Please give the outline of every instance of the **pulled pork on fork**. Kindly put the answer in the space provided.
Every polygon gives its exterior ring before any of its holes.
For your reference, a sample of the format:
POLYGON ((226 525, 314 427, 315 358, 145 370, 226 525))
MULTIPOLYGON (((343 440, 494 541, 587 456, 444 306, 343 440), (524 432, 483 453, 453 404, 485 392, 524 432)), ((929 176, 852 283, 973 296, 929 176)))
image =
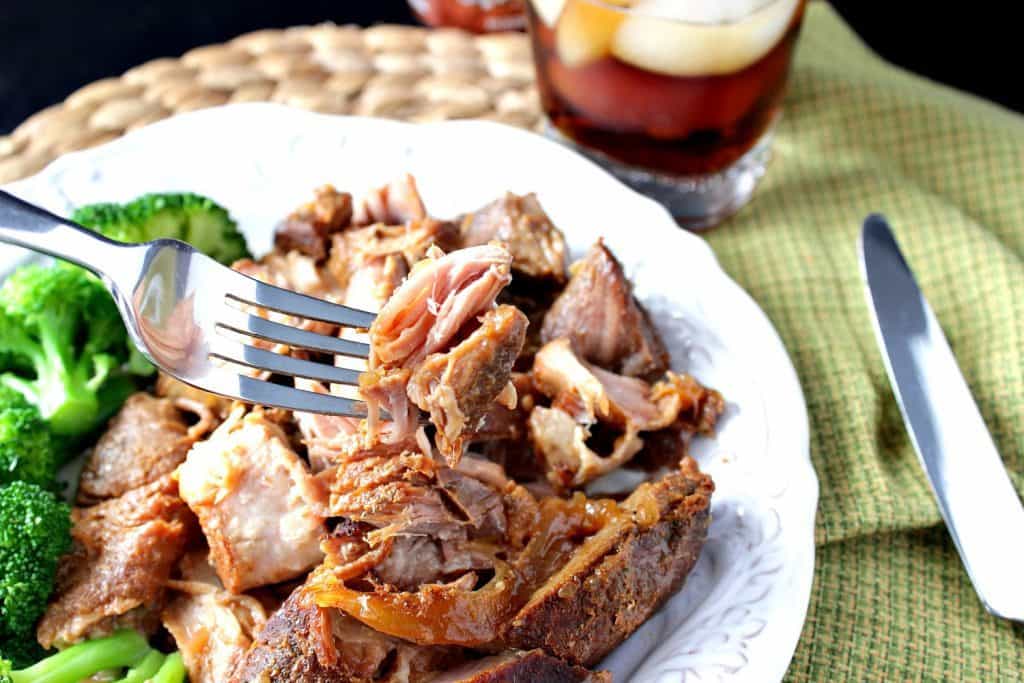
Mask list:
POLYGON ((370 330, 371 352, 368 372, 361 378, 360 389, 369 406, 368 439, 376 436, 380 407, 388 410, 394 423, 386 438, 391 442, 405 438, 416 429, 420 409, 428 412, 437 431, 437 446, 450 463, 455 464, 462 455, 465 434, 472 431, 491 403, 500 396, 514 406, 515 391, 510 382, 512 367, 525 341, 527 317, 512 306, 496 306, 497 295, 511 280, 511 255, 500 245, 491 244, 444 253, 434 247, 415 266, 382 309, 370 330))

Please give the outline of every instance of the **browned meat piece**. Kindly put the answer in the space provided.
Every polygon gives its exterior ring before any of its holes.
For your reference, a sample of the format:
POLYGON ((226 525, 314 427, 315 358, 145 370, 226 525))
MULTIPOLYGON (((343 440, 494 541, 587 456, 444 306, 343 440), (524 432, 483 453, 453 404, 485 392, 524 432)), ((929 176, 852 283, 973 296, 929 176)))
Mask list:
POLYGON ((213 429, 216 421, 208 408, 187 399, 172 400, 154 397, 144 392, 130 396, 94 447, 81 474, 77 498, 79 505, 88 505, 119 496, 130 490, 149 483, 170 473, 182 462, 193 443, 213 429), (191 427, 187 415, 194 416, 191 427))
POLYGON ((391 439, 406 439, 415 429, 418 412, 408 399, 406 388, 410 376, 430 354, 446 351, 478 316, 491 309, 499 292, 510 280, 510 254, 498 245, 486 245, 456 251, 445 256, 437 249, 417 264, 381 310, 370 331, 371 351, 369 372, 363 375, 360 388, 370 408, 368 424, 371 439, 377 435, 378 406, 386 408, 394 420, 391 439))
POLYGON ((529 322, 526 339, 515 366, 517 371, 528 371, 532 365, 534 354, 542 347, 541 332, 544 318, 553 303, 562 290, 562 286, 556 283, 530 279, 516 278, 499 295, 497 302, 514 306, 525 314, 529 322))
POLYGON ((536 354, 532 376, 537 388, 580 422, 590 424, 600 421, 622 428, 633 427, 637 431, 652 431, 664 428, 673 423, 683 411, 692 410, 695 404, 706 391, 690 377, 683 377, 669 371, 665 379, 652 386, 641 379, 615 374, 580 360, 572 350, 567 339, 562 338, 548 343, 536 354))
MULTIPOLYGON (((379 311, 394 292, 408 273, 408 266, 400 254, 388 254, 383 256, 373 257, 364 261, 360 265, 349 272, 343 304, 351 307, 373 312, 379 311)), ((361 342, 366 339, 356 339, 361 342)))
POLYGON ((334 235, 329 266, 339 281, 346 281, 346 273, 359 268, 373 259, 389 255, 400 255, 409 267, 424 257, 431 246, 437 246, 447 252, 455 249, 458 245, 458 232, 454 224, 429 218, 423 218, 396 225, 378 223, 334 235))
POLYGON ((314 259, 297 251, 283 253, 271 251, 258 261, 244 259, 233 264, 233 269, 269 284, 317 297, 336 301, 341 299, 343 290, 328 269, 320 267, 314 259))
POLYGON ((449 503, 472 530, 472 536, 476 538, 504 538, 507 530, 505 510, 502 499, 498 492, 503 487, 485 484, 484 481, 466 473, 461 467, 459 470, 443 467, 438 470, 437 479, 449 503))
POLYGON ((611 683, 612 679, 608 672, 592 672, 580 667, 571 665, 548 655, 539 649, 527 652, 513 651, 468 662, 431 679, 431 683, 611 683))
POLYGON ((600 632, 593 650, 575 656, 595 659, 628 635, 676 588, 689 570, 705 537, 711 481, 701 476, 691 460, 685 467, 658 484, 643 484, 622 504, 609 500, 588 500, 580 494, 568 499, 551 496, 537 503, 518 487, 506 491, 506 502, 522 497, 522 509, 509 508, 509 534, 494 562, 494 576, 480 586, 481 576, 471 572, 449 582, 424 584, 414 591, 403 591, 362 578, 363 568, 337 564, 331 558, 311 576, 308 585, 320 606, 339 608, 377 631, 424 645, 454 645, 490 649, 508 645, 530 649, 548 644, 539 637, 544 625, 554 627, 553 639, 564 638, 572 648, 590 625, 600 632), (585 616, 593 621, 576 632, 572 617, 585 616), (508 640, 511 627, 522 629, 521 642, 508 640), (576 604, 576 594, 588 602, 576 604), (546 621, 535 629, 537 618, 546 621))
POLYGON ((315 190, 315 198, 310 202, 301 206, 286 218, 275 230, 275 245, 278 250, 285 252, 296 250, 319 261, 326 257, 328 242, 330 235, 347 227, 351 221, 353 210, 351 194, 339 192, 331 185, 326 185, 315 190))
POLYGON ((719 393, 701 385, 691 376, 667 372, 665 378, 652 386, 640 379, 615 374, 580 360, 572 351, 566 338, 546 344, 536 355, 532 375, 535 386, 552 400, 551 408, 539 407, 529 416, 530 435, 536 451, 547 466, 549 480, 557 487, 579 486, 623 464, 637 454, 648 438, 651 442, 645 467, 657 467, 655 462, 674 466, 685 453, 685 443, 694 432, 711 433, 725 405, 719 393), (598 455, 598 442, 612 449, 608 456, 598 455))
POLYGON ((353 218, 353 223, 358 226, 380 223, 394 225, 426 218, 427 214, 414 179, 410 174, 404 174, 385 186, 372 190, 362 197, 356 207, 353 218))
POLYGON ((454 246, 458 231, 453 224, 426 218, 397 225, 374 224, 367 227, 349 230, 333 237, 330 257, 326 266, 334 278, 346 288, 345 305, 376 311, 380 309, 408 273, 413 264, 422 259, 432 245, 446 250, 454 246))
POLYGON ((577 421, 567 411, 539 406, 530 413, 529 424, 531 441, 535 451, 542 459, 545 465, 548 481, 559 490, 580 486, 623 465, 641 450, 643 442, 634 428, 612 435, 612 442, 606 454, 600 454, 587 444, 591 439, 591 430, 587 425, 577 421))
POLYGON ((317 476, 329 490, 328 510, 331 517, 341 517, 371 525, 376 530, 366 536, 374 547, 396 535, 422 535, 444 540, 502 536, 507 528, 500 487, 487 484, 469 473, 450 469, 433 458, 420 453, 406 452, 399 455, 369 455, 341 464, 317 476))
POLYGON ((586 360, 603 368, 624 375, 654 380, 669 368, 669 354, 646 312, 633 296, 631 284, 626 278, 621 266, 600 239, 581 261, 573 265, 571 281, 545 316, 541 336, 544 343, 560 338, 567 338, 576 352, 586 360))
POLYGON ((510 478, 520 482, 532 482, 544 478, 544 472, 532 448, 529 438, 528 419, 538 400, 544 398, 536 389, 529 373, 513 372, 511 381, 516 391, 518 400, 516 406, 510 409, 493 401, 479 421, 477 429, 468 438, 470 451, 478 454, 499 465, 510 478))
POLYGON ((464 340, 445 352, 432 354, 414 371, 407 387, 407 394, 414 404, 430 414, 431 421, 438 429, 435 439, 438 449, 452 462, 462 455, 467 438, 480 429, 482 420, 497 397, 509 383, 512 367, 525 339, 527 318, 512 306, 500 306, 484 314, 478 327, 464 340))
POLYGON ((533 278, 550 279, 560 283, 565 281, 567 248, 563 234, 550 221, 534 194, 520 196, 507 192, 504 196, 463 218, 461 229, 463 246, 475 246, 497 241, 505 244, 513 257, 512 268, 518 273, 533 278))
POLYGON ((489 555, 478 551, 473 543, 462 541, 440 541, 423 536, 400 536, 395 539, 383 560, 372 569, 373 575, 385 584, 401 590, 414 590, 423 584, 443 582, 446 577, 454 577, 469 571, 493 568, 493 558, 489 555))
POLYGON ((667 429, 677 424, 701 420, 706 430, 711 430, 723 405, 719 394, 702 386, 693 377, 667 372, 664 379, 652 385, 638 378, 618 375, 586 362, 576 356, 565 337, 547 343, 535 356, 532 374, 533 381, 538 390, 552 400, 552 407, 539 406, 531 412, 528 424, 534 449, 546 466, 548 479, 557 488, 580 486, 623 465, 637 454, 644 445, 640 433, 667 429))
POLYGON ((232 401, 228 399, 185 384, 161 371, 158 371, 155 389, 155 393, 158 397, 172 399, 185 399, 191 402, 205 406, 219 420, 224 418, 228 414, 232 401))
MULTIPOLYGON (((373 456, 390 457, 399 455, 407 451, 414 451, 418 448, 414 434, 402 440, 378 439, 367 439, 365 425, 355 418, 303 413, 295 413, 294 417, 306 448, 311 471, 316 475, 336 465, 373 456)), ((307 384, 297 381, 299 388, 316 391, 325 391, 321 384, 311 382, 307 384)), ((388 431, 388 424, 381 431, 388 431)))
POLYGON ((406 452, 400 455, 369 456, 341 464, 318 475, 329 491, 328 511, 331 517, 342 517, 372 525, 379 530, 370 535, 371 543, 375 545, 396 534, 428 535, 437 538, 463 538, 467 535, 464 525, 446 503, 437 484, 437 471, 440 466, 433 458, 418 453, 406 452))
POLYGON ((370 458, 351 462, 321 476, 331 478, 331 514, 343 517, 324 546, 327 556, 322 572, 340 580, 361 578, 389 590, 414 591, 427 584, 467 582, 470 588, 477 582, 474 571, 495 569, 495 553, 499 547, 511 552, 523 546, 536 513, 534 500, 505 476, 500 466, 471 455, 461 460, 458 471, 420 454, 407 453, 398 457, 370 458))
POLYGON ((644 447, 630 463, 630 467, 634 467, 649 471, 655 471, 662 468, 675 468, 688 451, 689 444, 695 435, 712 435, 725 407, 724 399, 719 392, 704 387, 689 375, 677 376, 677 387, 681 394, 688 397, 678 417, 674 423, 663 429, 644 435, 644 447))
POLYGON ((652 484, 641 484, 620 507, 632 513, 632 523, 607 525, 583 543, 566 565, 537 590, 509 624, 504 640, 509 646, 521 649, 543 648, 548 653, 576 664, 591 667, 623 641, 681 587, 696 561, 707 535, 710 500, 714 487, 710 478, 700 473, 695 462, 687 457, 677 471, 652 484))
POLYGON ((131 490, 122 496, 88 508, 75 508, 72 513, 74 550, 60 560, 54 593, 37 630, 37 638, 45 648, 77 642, 82 639, 109 633, 119 626, 129 624, 150 632, 159 625, 159 613, 165 598, 165 584, 190 538, 195 535, 195 519, 177 493, 177 486, 171 476, 166 476, 150 484, 131 490))
POLYGON ((383 681, 419 683, 459 663, 463 657, 458 649, 445 647, 421 647, 378 633, 336 610, 318 607, 301 586, 294 591, 281 607, 271 616, 266 626, 227 680, 233 683, 249 683, 255 681, 270 683, 368 683, 383 681))
POLYGON ((530 374, 521 372, 511 372, 510 381, 516 393, 517 401, 512 408, 494 401, 488 404, 486 410, 477 422, 476 427, 468 437, 471 442, 475 444, 497 441, 510 440, 522 441, 527 435, 526 422, 529 413, 536 404, 537 393, 530 374))
POLYGON ((186 556, 182 562, 182 579, 168 582, 173 594, 161 616, 162 622, 174 639, 184 659, 191 683, 219 683, 225 680, 251 644, 266 622, 267 614, 260 601, 248 595, 236 595, 226 592, 208 561, 206 551, 197 551, 186 556))
POLYGON ((225 587, 234 593, 300 576, 322 560, 319 543, 323 533, 323 491, 294 451, 282 429, 258 410, 243 416, 244 408, 239 407, 208 439, 195 445, 178 471, 181 496, 197 515, 210 547, 211 558, 225 587))

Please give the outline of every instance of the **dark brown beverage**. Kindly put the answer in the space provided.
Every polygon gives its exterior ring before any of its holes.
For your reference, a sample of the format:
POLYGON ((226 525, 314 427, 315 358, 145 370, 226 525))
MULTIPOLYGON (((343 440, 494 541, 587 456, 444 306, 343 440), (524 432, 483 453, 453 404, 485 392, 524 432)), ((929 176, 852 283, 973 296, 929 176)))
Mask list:
POLYGON ((532 1, 527 10, 543 105, 552 124, 569 139, 616 162, 671 176, 700 176, 724 171, 738 161, 761 140, 777 118, 806 0, 751 1, 749 15, 705 25, 664 15, 686 5, 689 0, 640 2, 590 0, 532 1))
POLYGON ((419 19, 428 25, 442 27, 454 27, 478 33, 512 30, 518 30, 525 27, 524 9, 522 0, 409 0, 409 4, 419 19))

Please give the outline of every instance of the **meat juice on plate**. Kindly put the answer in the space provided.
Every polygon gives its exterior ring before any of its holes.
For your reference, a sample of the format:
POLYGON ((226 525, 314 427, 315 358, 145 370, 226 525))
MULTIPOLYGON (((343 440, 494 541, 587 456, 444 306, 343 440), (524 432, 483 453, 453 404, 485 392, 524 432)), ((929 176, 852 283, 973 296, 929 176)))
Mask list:
POLYGON ((554 128, 574 143, 606 160, 676 179, 706 176, 726 172, 765 139, 778 115, 806 0, 531 0, 527 11, 543 105, 554 128))

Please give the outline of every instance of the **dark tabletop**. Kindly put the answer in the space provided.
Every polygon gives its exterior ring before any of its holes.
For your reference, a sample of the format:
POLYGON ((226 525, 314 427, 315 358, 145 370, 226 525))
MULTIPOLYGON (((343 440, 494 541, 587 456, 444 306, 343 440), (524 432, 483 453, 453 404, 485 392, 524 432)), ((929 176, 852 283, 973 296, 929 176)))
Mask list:
MULTIPOLYGON (((85 3, 78 0, 0 0, 0 133, 8 132, 31 113, 59 101, 85 83, 120 73, 152 58, 178 55, 195 46, 222 42, 247 31, 331 20, 340 23, 412 22, 405 0, 300 0, 239 2, 228 0, 109 0, 85 3)), ((932 4, 924 11, 918 3, 881 3, 858 0, 835 0, 833 4, 872 47, 894 62, 935 79, 978 94, 1024 112, 1024 88, 1020 87, 1018 44, 1008 6, 1000 13, 1000 5, 979 4, 980 8, 941 9, 932 4)))

